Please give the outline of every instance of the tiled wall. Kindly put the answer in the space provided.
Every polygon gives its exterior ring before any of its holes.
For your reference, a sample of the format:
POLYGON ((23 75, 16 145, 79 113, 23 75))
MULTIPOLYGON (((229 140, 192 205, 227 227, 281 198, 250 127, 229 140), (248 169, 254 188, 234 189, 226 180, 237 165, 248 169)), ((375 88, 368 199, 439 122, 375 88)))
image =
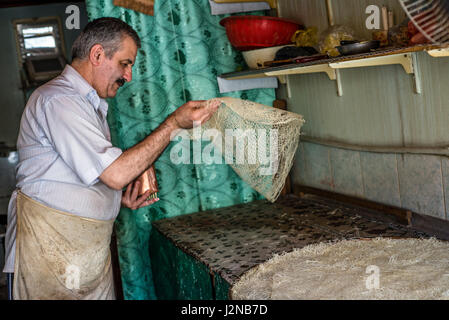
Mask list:
POLYGON ((449 219, 449 159, 441 156, 410 154, 390 154, 354 151, 341 149, 307 142, 301 142, 297 153, 292 171, 292 178, 294 183, 361 198, 398 207, 443 219, 449 219))
MULTIPOLYGON (((415 93, 413 76, 404 72, 402 66, 394 65, 339 70, 343 95, 338 97, 336 81, 331 81, 325 73, 293 75, 288 76, 287 86, 282 84, 277 91, 277 98, 287 100, 288 110, 302 115, 306 121, 301 134, 317 141, 335 142, 349 146, 401 148, 439 148, 448 144, 449 128, 447 124, 449 117, 449 57, 435 59, 422 51, 416 54, 416 66, 420 73, 422 93, 415 93)), ((302 141, 293 168, 292 184, 300 184, 407 209, 419 213, 449 220, 449 197, 449 159, 445 157, 414 154, 392 154, 354 151, 330 147, 302 141)), ((335 24, 351 26, 360 36, 359 40, 367 40, 371 38, 370 30, 366 29, 364 22, 366 18, 365 8, 371 4, 380 6, 386 5, 394 11, 397 23, 406 16, 397 0, 334 0, 333 4, 335 24)), ((321 31, 328 27, 325 1, 307 0, 283 0, 279 2, 282 17, 302 21, 307 27, 316 26, 321 31)))

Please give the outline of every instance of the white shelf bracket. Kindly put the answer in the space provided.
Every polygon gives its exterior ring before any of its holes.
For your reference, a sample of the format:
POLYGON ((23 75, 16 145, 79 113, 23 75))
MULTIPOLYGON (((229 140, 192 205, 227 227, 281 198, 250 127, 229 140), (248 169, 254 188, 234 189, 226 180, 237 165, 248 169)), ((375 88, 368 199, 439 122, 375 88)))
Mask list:
POLYGON ((289 98, 291 98, 291 94, 290 85, 289 76, 287 75, 279 75, 277 76, 279 83, 287 85, 286 86, 288 97, 289 98))
POLYGON ((411 53, 406 53, 404 54, 399 54, 368 58, 353 60, 331 63, 328 65, 332 68, 338 69, 364 67, 385 65, 400 64, 408 74, 413 73, 413 61, 411 53))
POLYGON ((416 55, 413 53, 408 53, 403 55, 404 57, 405 58, 401 58, 402 55, 398 55, 399 60, 405 71, 409 74, 413 74, 415 71, 416 55))
MULTIPOLYGON (((416 53, 406 53, 404 54, 399 54, 376 57, 367 58, 356 60, 352 60, 333 63, 329 64, 330 67, 336 69, 337 72, 340 69, 386 65, 400 64, 404 69, 407 74, 413 74, 415 93, 420 94, 422 93, 421 79, 419 67, 416 56, 416 53)), ((339 74, 337 80, 337 85, 338 95, 342 96, 343 92, 341 87, 339 74)))
POLYGON ((285 76, 286 78, 286 83, 287 95, 289 99, 292 97, 291 90, 290 78, 289 76, 285 76))
POLYGON ((338 70, 334 70, 336 74, 336 79, 337 91, 337 95, 340 97, 344 96, 343 95, 343 90, 342 86, 341 79, 340 71, 338 70))
POLYGON ((414 85, 415 93, 417 94, 421 94, 422 92, 421 75, 417 57, 417 53, 412 53, 412 63, 413 71, 414 85))
POLYGON ((275 71, 267 72, 263 73, 267 76, 291 75, 294 74, 302 74, 315 73, 322 72, 326 73, 331 80, 336 80, 336 74, 334 69, 330 67, 326 64, 319 64, 321 65, 316 65, 301 67, 287 69, 279 71, 275 71))
POLYGON ((286 84, 287 82, 287 76, 285 75, 277 75, 278 81, 282 84, 286 84))

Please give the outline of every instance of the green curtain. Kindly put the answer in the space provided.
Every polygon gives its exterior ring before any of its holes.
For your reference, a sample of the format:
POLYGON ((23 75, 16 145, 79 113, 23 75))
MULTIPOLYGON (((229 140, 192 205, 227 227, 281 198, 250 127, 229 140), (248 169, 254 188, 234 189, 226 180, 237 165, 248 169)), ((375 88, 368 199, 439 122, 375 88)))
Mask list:
MULTIPOLYGON (((245 65, 241 53, 234 50, 228 40, 224 29, 218 22, 226 16, 211 16, 208 0, 155 0, 154 16, 150 16, 120 7, 115 7, 110 0, 87 0, 86 4, 89 20, 107 16, 119 18, 131 25, 138 33, 142 41, 142 47, 139 51, 133 71, 133 80, 120 89, 116 97, 109 100, 109 112, 108 117, 113 143, 124 150, 136 144, 149 134, 171 113, 179 106, 190 100, 208 99, 221 96, 230 96, 270 105, 275 98, 274 89, 261 89, 241 91, 220 95, 216 79, 216 75, 237 70, 245 65)), ((172 142, 154 164, 160 189, 159 197, 160 201, 149 207, 133 211, 126 209, 121 210, 115 224, 120 265, 125 299, 157 299, 154 288, 149 250, 149 239, 152 221, 164 218, 242 203, 250 202, 263 197, 240 179, 227 164, 217 165, 174 165, 170 160, 170 150, 176 142, 172 142)), ((254 12, 250 14, 263 14, 263 12, 254 12)))

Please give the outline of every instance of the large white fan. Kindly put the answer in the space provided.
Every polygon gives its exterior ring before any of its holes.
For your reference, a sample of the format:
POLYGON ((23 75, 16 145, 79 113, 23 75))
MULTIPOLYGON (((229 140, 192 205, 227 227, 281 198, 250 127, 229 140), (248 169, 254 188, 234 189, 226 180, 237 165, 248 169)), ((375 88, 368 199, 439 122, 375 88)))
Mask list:
POLYGON ((433 43, 440 44, 449 42, 449 0, 399 0, 400 3, 408 16, 423 35, 433 43))

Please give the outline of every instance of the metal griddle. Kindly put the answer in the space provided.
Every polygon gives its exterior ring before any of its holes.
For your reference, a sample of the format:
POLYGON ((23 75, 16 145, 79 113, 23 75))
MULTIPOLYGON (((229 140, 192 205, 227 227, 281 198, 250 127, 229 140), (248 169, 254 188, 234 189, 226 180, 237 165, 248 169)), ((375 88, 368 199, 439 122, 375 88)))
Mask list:
POLYGON ((348 239, 366 239, 378 237, 403 238, 430 238, 429 234, 408 227, 393 220, 384 219, 386 215, 372 210, 352 206, 321 197, 309 195, 301 198, 293 195, 288 195, 281 198, 274 204, 264 200, 165 219, 154 222, 153 226, 179 249, 206 265, 212 273, 218 274, 227 282, 232 285, 249 269, 270 259, 273 255, 291 251, 295 248, 301 248, 307 245, 321 242, 348 239))

